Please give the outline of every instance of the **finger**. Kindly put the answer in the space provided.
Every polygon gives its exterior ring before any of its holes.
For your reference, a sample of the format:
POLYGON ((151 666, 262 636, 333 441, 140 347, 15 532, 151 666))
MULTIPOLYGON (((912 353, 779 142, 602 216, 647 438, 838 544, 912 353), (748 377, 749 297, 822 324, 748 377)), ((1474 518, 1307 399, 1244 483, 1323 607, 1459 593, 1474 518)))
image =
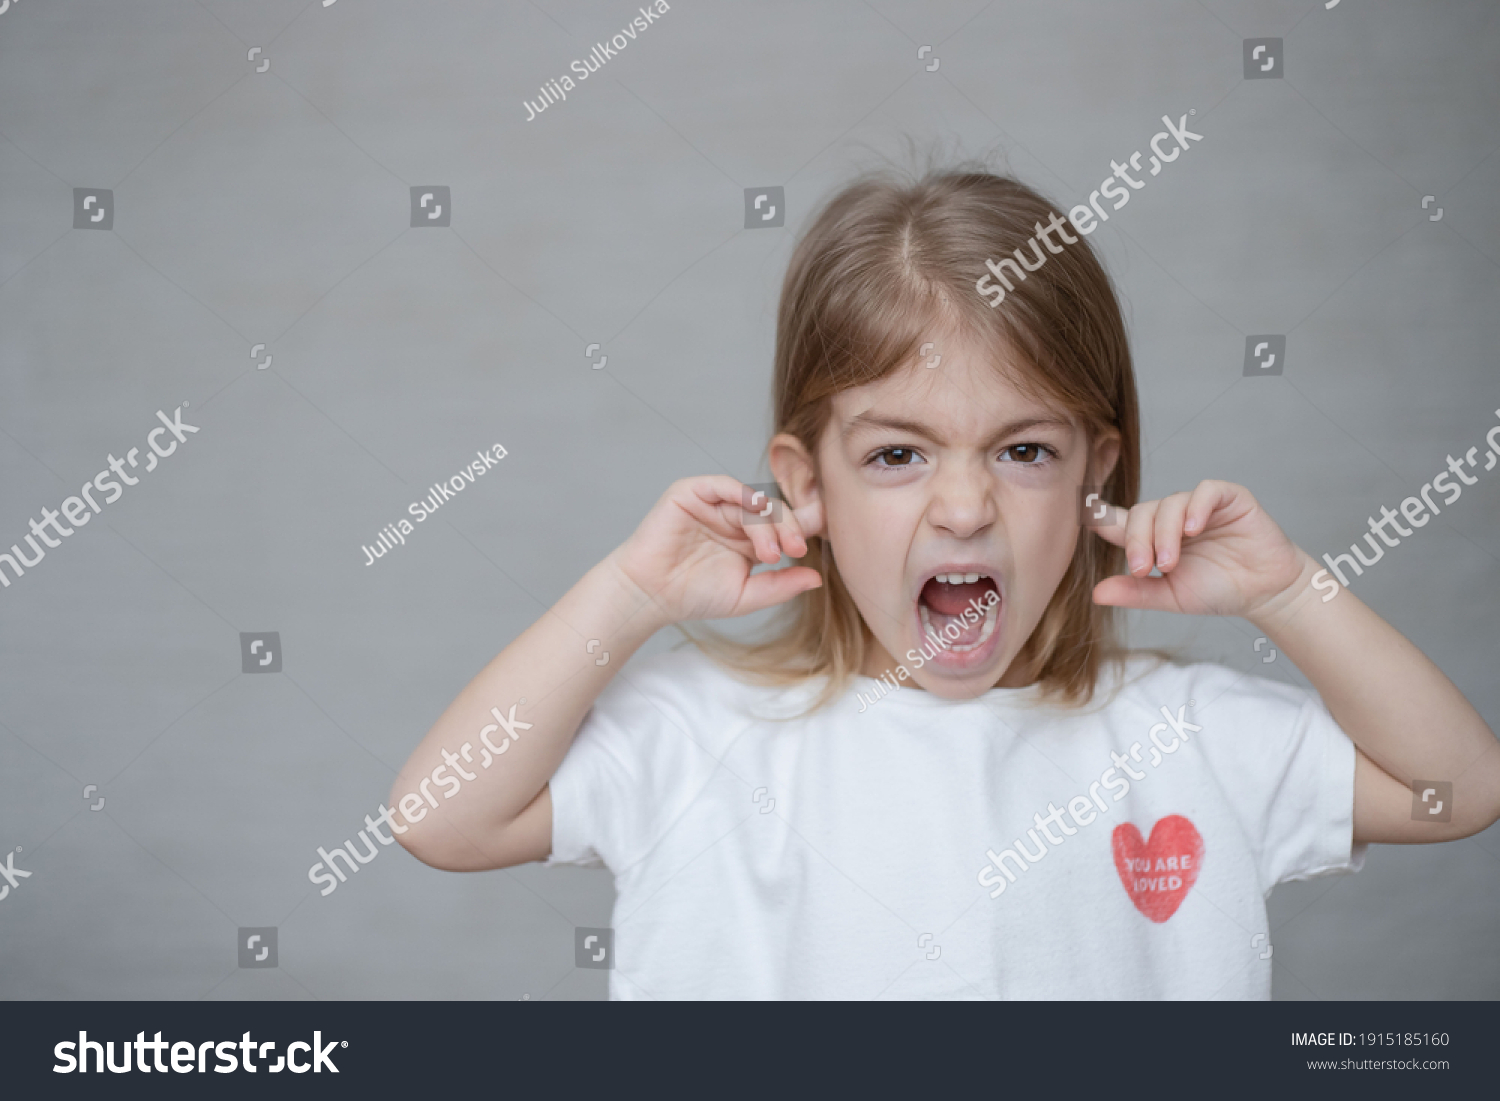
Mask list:
POLYGON ((791 558, 800 558, 807 554, 808 547, 804 530, 795 510, 788 504, 774 510, 773 516, 778 517, 772 524, 781 552, 791 558))
POLYGON ((769 564, 779 563, 782 556, 782 547, 774 524, 759 516, 740 509, 740 521, 745 537, 750 540, 756 558, 761 562, 769 564))
POLYGON ((778 489, 774 496, 744 485, 736 520, 754 546, 757 558, 762 562, 771 563, 779 562, 784 555, 795 558, 807 554, 806 544, 791 510, 781 497, 778 489))
POLYGON ((752 574, 746 581, 738 604, 732 615, 743 615, 782 603, 803 592, 818 588, 823 582, 818 571, 808 567, 795 566, 777 570, 770 570, 752 574))
POLYGON ((815 499, 797 508, 789 509, 795 516, 799 529, 804 538, 824 535, 824 512, 821 499, 815 499))
POLYGON ((1141 578, 1118 575, 1101 580, 1093 589, 1093 600, 1096 604, 1134 609, 1173 612, 1182 611, 1167 579, 1149 577, 1141 578))
POLYGON ((1159 504, 1153 524, 1153 538, 1155 549, 1155 564, 1160 571, 1165 573, 1175 566, 1180 558, 1183 520, 1189 500, 1189 493, 1179 491, 1163 499, 1159 504))
POLYGON ((731 477, 722 475, 693 478, 688 485, 682 503, 690 514, 709 528, 710 532, 728 539, 728 544, 741 553, 747 553, 742 540, 749 542, 748 555, 757 561, 770 564, 781 561, 781 549, 773 526, 769 519, 744 508, 751 492, 748 486, 731 477))
POLYGON ((723 545, 756 561, 767 564, 774 564, 780 561, 782 553, 775 526, 770 519, 743 507, 741 502, 719 502, 712 511, 713 522, 705 522, 710 535, 723 545))
POLYGON ((732 504, 739 508, 747 497, 748 486, 733 477, 726 475, 704 475, 685 480, 689 496, 711 507, 721 504, 732 504))
POLYGON ((1150 573, 1154 556, 1152 529, 1155 515, 1161 502, 1154 500, 1138 504, 1131 509, 1126 523, 1125 544, 1129 573, 1142 578, 1150 573))
POLYGON ((1212 514, 1220 505, 1227 503, 1230 496, 1224 483, 1211 480, 1202 480, 1192 492, 1186 508, 1183 529, 1184 533, 1189 536, 1200 534, 1206 530, 1212 514))
POLYGON ((1091 503, 1084 511, 1083 523, 1085 527, 1113 545, 1120 546, 1124 544, 1128 514, 1127 509, 1100 500, 1091 503))
POLYGON ((799 508, 793 508, 789 501, 782 501, 771 513, 771 525, 779 552, 790 558, 801 558, 808 553, 807 538, 822 533, 822 504, 816 500, 799 508))

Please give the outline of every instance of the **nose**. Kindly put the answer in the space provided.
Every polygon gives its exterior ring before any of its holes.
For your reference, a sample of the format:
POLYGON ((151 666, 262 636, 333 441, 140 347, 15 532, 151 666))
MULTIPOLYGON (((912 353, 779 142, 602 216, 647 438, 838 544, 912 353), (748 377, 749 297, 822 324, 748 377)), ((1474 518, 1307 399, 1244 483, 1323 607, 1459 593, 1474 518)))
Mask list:
POLYGON ((969 538, 983 531, 995 522, 998 512, 990 477, 981 463, 959 462, 945 465, 929 483, 932 496, 926 517, 935 528, 960 539, 969 538))

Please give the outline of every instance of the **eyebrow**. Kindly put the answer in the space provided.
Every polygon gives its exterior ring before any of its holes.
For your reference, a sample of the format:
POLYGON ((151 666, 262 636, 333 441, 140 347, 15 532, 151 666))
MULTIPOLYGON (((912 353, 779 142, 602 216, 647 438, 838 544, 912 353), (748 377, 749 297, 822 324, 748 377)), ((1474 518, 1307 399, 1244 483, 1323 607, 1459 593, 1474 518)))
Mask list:
MULTIPOLYGON (((896 417, 860 414, 853 417, 840 435, 846 438, 855 431, 862 428, 881 428, 918 436, 931 441, 939 441, 939 436, 932 428, 919 421, 896 417)), ((1070 422, 1053 416, 1034 416, 1022 418, 1003 424, 986 443, 987 447, 1003 438, 1034 428, 1055 428, 1069 431, 1074 427, 1070 422)))

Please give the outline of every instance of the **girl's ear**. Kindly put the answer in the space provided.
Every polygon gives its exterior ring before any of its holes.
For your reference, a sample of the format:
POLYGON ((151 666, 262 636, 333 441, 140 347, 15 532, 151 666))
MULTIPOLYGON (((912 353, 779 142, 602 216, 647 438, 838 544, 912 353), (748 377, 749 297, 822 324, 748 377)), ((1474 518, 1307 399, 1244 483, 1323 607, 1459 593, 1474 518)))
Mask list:
POLYGON ((1120 450, 1120 435, 1117 429, 1110 429, 1098 436, 1093 443, 1090 466, 1092 472, 1091 483, 1101 485, 1107 483, 1117 463, 1120 450))
POLYGON ((769 448, 769 462, 773 476, 784 494, 789 506, 798 513, 806 536, 821 534, 823 513, 820 486, 818 481, 815 462, 800 439, 791 434, 781 433, 772 438, 769 448))

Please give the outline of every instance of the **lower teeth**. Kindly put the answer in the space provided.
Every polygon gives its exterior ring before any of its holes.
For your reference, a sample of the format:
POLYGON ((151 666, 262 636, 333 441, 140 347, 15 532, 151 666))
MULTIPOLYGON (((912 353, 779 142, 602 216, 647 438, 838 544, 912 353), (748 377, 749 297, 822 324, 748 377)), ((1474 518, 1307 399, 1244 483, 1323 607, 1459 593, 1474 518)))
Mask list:
POLYGON ((955 652, 969 652, 984 644, 992 634, 998 619, 998 602, 988 606, 978 639, 971 644, 955 644, 932 626, 927 605, 919 603, 919 613, 924 632, 930 637, 941 641, 943 648, 955 652))

